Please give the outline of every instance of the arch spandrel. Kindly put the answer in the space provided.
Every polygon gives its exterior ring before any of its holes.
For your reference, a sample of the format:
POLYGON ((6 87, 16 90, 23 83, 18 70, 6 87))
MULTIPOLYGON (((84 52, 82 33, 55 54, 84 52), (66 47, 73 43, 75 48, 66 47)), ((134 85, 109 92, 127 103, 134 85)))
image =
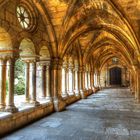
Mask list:
POLYGON ((13 46, 12 45, 12 41, 10 36, 8 32, 4 29, 0 27, 0 50, 8 50, 12 48, 13 46))

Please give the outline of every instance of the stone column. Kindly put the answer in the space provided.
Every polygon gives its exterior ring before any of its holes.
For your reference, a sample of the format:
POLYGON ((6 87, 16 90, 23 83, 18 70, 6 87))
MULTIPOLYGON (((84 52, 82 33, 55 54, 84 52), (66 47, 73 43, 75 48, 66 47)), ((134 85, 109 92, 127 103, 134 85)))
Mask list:
POLYGON ((25 102, 29 102, 30 98, 29 97, 29 63, 27 62, 25 62, 25 102))
POLYGON ((125 68, 125 86, 127 86, 127 68, 125 68))
POLYGON ((0 111, 4 111, 6 104, 6 60, 0 59, 0 111))
POLYGON ((132 77, 131 73, 129 77, 130 85, 130 90, 132 94, 132 83, 133 79, 132 81, 132 77))
POLYGON ((41 80, 42 78, 41 85, 41 98, 44 98, 42 99, 46 98, 46 84, 47 78, 46 80, 46 76, 45 72, 46 74, 45 65, 41 64, 43 65, 40 65, 41 69, 41 80))
POLYGON ((133 92, 136 100, 138 100, 138 95, 137 84, 138 80, 137 82, 138 79, 137 78, 138 74, 137 76, 138 72, 137 74, 138 70, 138 69, 137 65, 133 65, 132 67, 133 71, 132 70, 131 75, 133 75, 133 80, 132 89, 135 91, 133 92))
POLYGON ((64 91, 62 91, 62 95, 65 97, 66 97, 70 96, 68 94, 68 76, 67 65, 65 63, 63 66, 64 76, 63 74, 64 78, 63 76, 64 80, 63 82, 64 82, 62 86, 64 86, 64 91))
POLYGON ((54 106, 55 111, 61 111, 65 109, 66 104, 61 95, 62 91, 61 89, 62 87, 61 83, 62 85, 61 79, 62 81, 62 60, 59 58, 54 58, 53 60, 52 58, 51 73, 51 91, 53 100, 54 106))
POLYGON ((85 93, 84 95, 85 89, 85 76, 84 78, 85 74, 84 67, 80 67, 79 70, 79 84, 81 97, 84 99, 86 98, 85 93))
POLYGON ((50 88, 50 62, 48 62, 46 66, 46 98, 51 101, 52 101, 51 93, 50 88))
POLYGON ((91 80, 91 76, 90 78, 91 75, 90 74, 92 73, 88 72, 88 89, 91 89, 91 82, 90 84, 91 80))
POLYGON ((85 90, 85 76, 88 76, 86 74, 85 67, 83 65, 82 72, 82 79, 81 77, 82 81, 82 85, 84 92, 85 90))
POLYGON ((73 74, 73 67, 70 63, 69 70, 69 94, 72 95, 74 94, 74 90, 73 87, 74 89, 73 81, 73 77, 74 79, 73 74), (71 81, 70 82, 70 80, 71 80, 71 81))
POLYGON ((138 99, 137 96, 137 74, 135 72, 134 77, 135 77, 134 80, 134 91, 135 99, 137 100, 138 99))
POLYGON ((130 82, 130 90, 132 94, 134 94, 133 83, 133 74, 131 70, 129 78, 130 82))
POLYGON ((75 81, 76 83, 75 78, 75 72, 73 67, 72 72, 72 91, 75 96, 75 81))
POLYGON ((95 81, 94 77, 96 76, 94 76, 95 74, 93 70, 93 89, 95 89, 95 81))
POLYGON ((98 84, 97 86, 97 71, 95 71, 94 76, 94 80, 95 78, 94 83, 94 85, 97 89, 98 84))
POLYGON ((110 77, 109 68, 107 64, 107 69, 106 73, 107 71, 106 76, 106 85, 107 87, 110 86, 110 77))
POLYGON ((137 101, 140 102, 140 68, 138 66, 136 75, 137 85, 136 84, 137 87, 137 101))
POLYGON ((66 81, 65 82, 66 83, 66 93, 68 94, 69 97, 69 68, 67 67, 65 72, 66 72, 66 75, 65 76, 66 76, 66 81), (67 82, 66 82, 67 81, 67 82))
POLYGON ((30 86, 29 91, 30 89, 30 94, 31 98, 30 103, 34 105, 34 106, 38 106, 39 104, 39 103, 36 99, 36 62, 30 62, 30 86))
POLYGON ((79 96, 79 91, 78 84, 79 86, 78 75, 78 67, 75 67, 74 72, 74 92, 76 96, 79 96))
POLYGON ((6 111, 11 112, 13 113, 18 111, 19 110, 15 107, 14 100, 14 81, 15 77, 14 79, 14 74, 15 60, 11 58, 8 60, 7 68, 8 66, 8 77, 9 75, 8 80, 8 82, 9 86, 8 84, 9 89, 8 94, 8 98, 7 102, 6 111))
POLYGON ((93 92, 94 90, 94 76, 93 71, 90 71, 90 86, 92 90, 93 92))
POLYGON ((101 87, 100 84, 100 72, 98 70, 97 75, 97 84, 99 88, 101 87))
POLYGON ((69 95, 73 95, 73 68, 71 64, 69 64, 68 71, 68 91, 69 95))
POLYGON ((70 96, 68 94, 69 84, 69 80, 68 69, 66 65, 64 71, 65 69, 65 93, 66 97, 70 96))
POLYGON ((88 72, 86 71, 84 71, 84 75, 85 83, 85 90, 88 90, 88 72))
POLYGON ((132 77, 132 85, 131 83, 132 87, 132 94, 136 95, 135 94, 135 74, 133 73, 131 73, 132 77))
POLYGON ((80 93, 81 93, 82 85, 81 79, 82 75, 82 71, 80 66, 78 73, 78 82, 79 80, 78 84, 78 88, 80 93))

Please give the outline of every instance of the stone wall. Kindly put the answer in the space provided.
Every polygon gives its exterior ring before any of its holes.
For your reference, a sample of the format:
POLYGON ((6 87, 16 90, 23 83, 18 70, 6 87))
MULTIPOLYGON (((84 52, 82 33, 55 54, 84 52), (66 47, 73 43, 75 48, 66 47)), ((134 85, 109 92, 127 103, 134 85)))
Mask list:
MULTIPOLYGON (((0 136, 4 136, 3 135, 15 130, 36 120, 46 116, 47 115, 53 112, 54 112, 53 104, 51 103, 46 103, 48 104, 43 104, 39 106, 34 108, 34 107, 26 109, 27 110, 20 111, 16 113, 12 114, 13 113, 5 113, 5 115, 1 117, 0 118, 0 136)), ((2 114, 1 112, 0 116, 2 114)))
MULTIPOLYGON (((55 112, 53 103, 49 102, 50 103, 45 103, 40 105, 36 107, 32 107, 22 110, 18 111, 20 112, 15 113, 1 112, 0 115, 0 137, 1 137, 6 134, 24 126, 35 121, 52 113, 55 112)), ((81 99, 81 98, 82 97, 73 95, 69 97, 64 99, 64 100, 68 106, 69 105, 81 99)), ((86 97, 87 96, 91 95, 93 92, 93 91, 89 89, 84 93, 86 97)))

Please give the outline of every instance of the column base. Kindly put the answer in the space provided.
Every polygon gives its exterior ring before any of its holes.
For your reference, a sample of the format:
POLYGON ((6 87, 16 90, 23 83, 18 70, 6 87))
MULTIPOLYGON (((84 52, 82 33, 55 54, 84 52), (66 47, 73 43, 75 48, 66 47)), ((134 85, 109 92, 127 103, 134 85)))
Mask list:
POLYGON ((51 101, 49 102, 52 102, 52 97, 48 96, 44 99, 51 101))
POLYGON ((25 102, 24 100, 25 103, 29 103, 30 99, 29 98, 25 98, 25 102))
POLYGON ((79 100, 81 99, 81 95, 78 93, 79 94, 75 94, 76 97, 78 101, 79 100))
POLYGON ((0 111, 4 112, 5 111, 5 107, 7 106, 4 105, 0 105, 0 111))
POLYGON ((82 99, 86 99, 87 98, 83 90, 80 90, 80 94, 82 99))
POLYGON ((58 112, 65 110, 66 105, 65 101, 64 101, 61 99, 56 98, 56 99, 53 100, 54 108, 55 111, 58 112))
POLYGON ((5 111, 8 112, 14 113, 18 112, 18 107, 17 109, 14 105, 10 106, 11 105, 7 106, 6 105, 5 111))
POLYGON ((37 101, 30 101, 30 104, 34 106, 35 107, 40 105, 41 104, 37 101))
POLYGON ((68 93, 62 93, 62 97, 64 98, 68 98, 69 97, 68 93))
POLYGON ((91 95, 93 92, 93 90, 91 89, 88 90, 88 95, 91 95))
POLYGON ((89 94, 87 93, 89 92, 88 89, 86 89, 83 91, 86 98, 87 98, 89 94))
POLYGON ((74 93, 75 92, 71 91, 67 93, 69 97, 70 96, 74 95, 74 93))
POLYGON ((47 97, 43 96, 38 97, 41 99, 45 99, 47 97))
POLYGON ((93 92, 95 93, 100 90, 99 87, 94 87, 94 91, 93 92))
POLYGON ((74 93, 77 99, 80 99, 81 98, 80 91, 75 90, 74 93))
POLYGON ((27 100, 27 99, 21 103, 24 104, 25 104, 25 105, 30 103, 30 100, 27 100))

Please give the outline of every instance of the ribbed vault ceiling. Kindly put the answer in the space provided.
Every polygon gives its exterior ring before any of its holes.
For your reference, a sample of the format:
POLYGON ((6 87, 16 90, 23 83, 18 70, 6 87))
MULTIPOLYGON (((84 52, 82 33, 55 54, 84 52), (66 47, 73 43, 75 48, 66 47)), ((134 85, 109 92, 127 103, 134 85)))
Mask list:
MULTIPOLYGON (((26 0, 25 1, 26 4, 33 5, 34 9, 38 11, 38 15, 42 18, 43 26, 45 26, 44 38, 49 44, 51 51, 53 57, 58 57, 62 58, 71 53, 78 56, 81 60, 81 63, 87 63, 91 58, 96 60, 98 57, 98 62, 101 63, 109 58, 118 57, 129 65, 134 65, 134 63, 139 63, 140 53, 140 47, 139 43, 140 35, 140 1, 138 0, 47 0, 49 1, 41 0, 30 0, 29 2, 26 0)), ((21 2, 15 0, 15 5, 17 5, 21 2)), ((1 6, 5 1, 0 0, 1 6)), ((10 2, 14 2, 11 0, 9 0, 5 5, 10 2)), ((21 0, 22 4, 25 2, 21 0)))

